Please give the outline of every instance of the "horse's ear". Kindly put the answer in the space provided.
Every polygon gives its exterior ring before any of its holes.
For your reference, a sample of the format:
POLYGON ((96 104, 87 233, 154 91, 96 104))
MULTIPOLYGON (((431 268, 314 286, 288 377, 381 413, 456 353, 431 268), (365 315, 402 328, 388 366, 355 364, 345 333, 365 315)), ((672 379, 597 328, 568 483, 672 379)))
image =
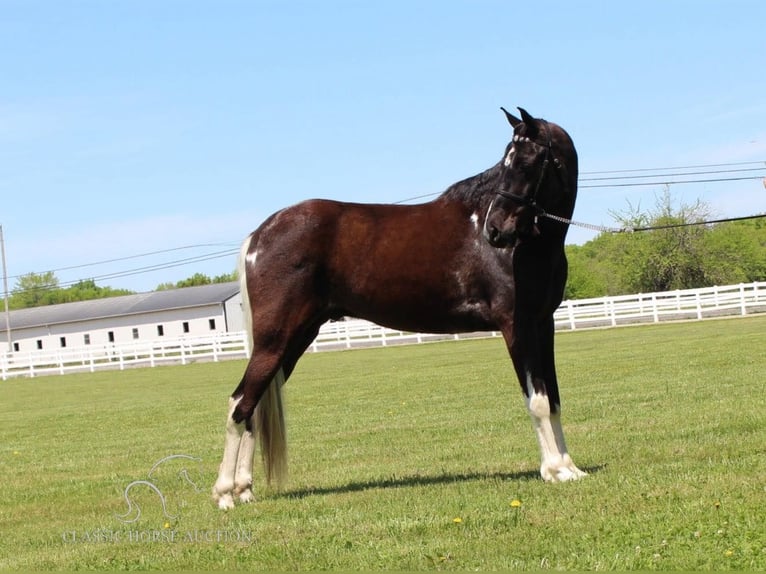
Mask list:
POLYGON ((532 124, 535 122, 535 118, 534 118, 524 109, 520 107, 518 109, 521 115, 522 119, 523 122, 527 124, 532 124))
POLYGON ((519 107, 519 110, 521 114, 522 120, 525 126, 525 137, 534 138, 538 135, 539 131, 539 121, 533 117, 524 109, 519 107))
POLYGON ((500 108, 504 113, 508 121, 513 128, 514 128, 521 124, 522 122, 523 121, 508 112, 505 108, 501 106, 501 108, 500 108))

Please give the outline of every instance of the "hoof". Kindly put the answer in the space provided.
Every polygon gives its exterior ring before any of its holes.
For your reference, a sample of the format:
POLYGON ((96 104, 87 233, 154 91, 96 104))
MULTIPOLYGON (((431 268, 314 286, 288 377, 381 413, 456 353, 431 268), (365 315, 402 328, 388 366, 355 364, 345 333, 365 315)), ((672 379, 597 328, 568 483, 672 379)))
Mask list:
POLYGON ((218 496, 214 496, 214 500, 216 500, 219 509, 224 510, 229 510, 234 508, 235 504, 232 496, 229 493, 218 496))
POLYGON ((222 510, 228 510, 234 508, 234 500, 232 496, 231 492, 224 490, 219 489, 214 486, 212 490, 212 496, 213 500, 217 503, 218 508, 222 510))
POLYGON ((251 489, 248 488, 239 493, 238 498, 241 503, 252 503, 255 499, 251 489))
POLYGON ((588 475, 573 464, 559 467, 541 467, 541 477, 547 482, 567 482, 577 480, 588 475))

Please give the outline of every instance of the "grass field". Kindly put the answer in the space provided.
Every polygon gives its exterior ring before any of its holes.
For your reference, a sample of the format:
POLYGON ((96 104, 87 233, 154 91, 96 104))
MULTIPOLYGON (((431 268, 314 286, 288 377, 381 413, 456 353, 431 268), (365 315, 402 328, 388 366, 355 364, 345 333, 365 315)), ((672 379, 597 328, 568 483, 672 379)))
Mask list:
POLYGON ((306 355, 286 388, 291 477, 283 492, 268 491, 256 477, 256 504, 219 512, 209 496, 222 450, 226 400, 240 377, 243 361, 0 382, 0 521, 0 569, 256 570, 460 570, 537 569, 624 570, 766 570, 766 316, 567 333, 557 335, 558 366, 564 405, 564 426, 573 459, 591 475, 576 483, 546 484, 538 478, 539 451, 502 340, 492 339, 306 355), (136 522, 126 523, 129 508, 124 497, 125 489, 142 513, 136 522), (140 480, 152 483, 167 501, 166 514, 157 493, 140 480), (196 459, 169 458, 149 474, 153 464, 174 454, 196 459))

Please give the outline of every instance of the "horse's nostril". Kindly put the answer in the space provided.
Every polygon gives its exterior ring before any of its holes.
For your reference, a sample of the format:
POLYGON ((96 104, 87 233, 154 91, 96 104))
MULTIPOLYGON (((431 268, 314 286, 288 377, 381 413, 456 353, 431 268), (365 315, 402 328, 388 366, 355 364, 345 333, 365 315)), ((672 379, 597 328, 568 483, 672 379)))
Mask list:
POLYGON ((486 230, 485 236, 489 244, 494 247, 500 247, 504 244, 501 232, 496 227, 492 226, 486 230))

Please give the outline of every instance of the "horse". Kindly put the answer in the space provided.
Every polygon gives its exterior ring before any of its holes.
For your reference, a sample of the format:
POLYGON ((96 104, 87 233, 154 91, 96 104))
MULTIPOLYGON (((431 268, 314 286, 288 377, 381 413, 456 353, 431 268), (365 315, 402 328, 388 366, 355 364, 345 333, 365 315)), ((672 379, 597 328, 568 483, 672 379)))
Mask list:
POLYGON ((223 457, 212 494, 220 509, 234 508, 235 501, 252 502, 252 470, 256 439, 258 435, 267 483, 283 482, 286 472, 286 436, 281 389, 324 322, 345 317, 361 318, 397 330, 437 333, 489 331, 502 332, 541 450, 540 476, 547 482, 575 480, 587 474, 574 465, 566 446, 561 421, 560 398, 554 360, 554 311, 562 301, 567 274, 564 242, 577 194, 578 160, 573 141, 563 128, 520 109, 520 118, 501 108, 514 133, 499 162, 482 173, 455 183, 431 201, 412 205, 348 203, 322 199, 307 200, 272 214, 243 242, 238 263, 244 317, 249 339, 250 357, 240 383, 229 398, 223 457))

